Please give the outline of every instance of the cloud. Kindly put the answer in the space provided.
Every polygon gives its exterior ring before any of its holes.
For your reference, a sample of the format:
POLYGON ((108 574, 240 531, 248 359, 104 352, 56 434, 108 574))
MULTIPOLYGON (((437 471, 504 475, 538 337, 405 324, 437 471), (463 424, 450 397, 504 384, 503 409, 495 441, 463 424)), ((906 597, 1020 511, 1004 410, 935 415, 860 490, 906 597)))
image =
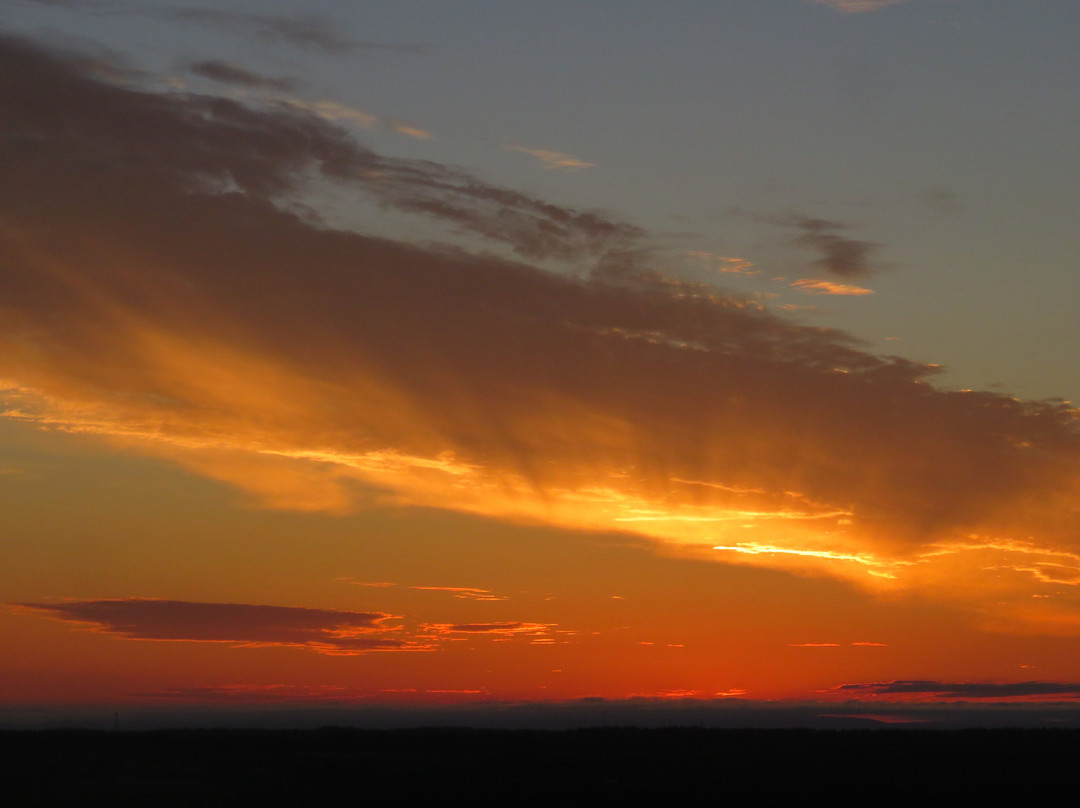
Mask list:
POLYGON ((901 680, 883 683, 863 683, 839 685, 836 690, 855 695, 927 697, 937 699, 1026 699, 1039 698, 1080 699, 1080 684, 1056 682, 987 683, 983 682, 953 683, 934 681, 901 680))
POLYGON ((414 590, 448 592, 458 599, 484 601, 500 601, 509 599, 505 596, 497 595, 489 590, 476 588, 466 587, 424 586, 409 586, 408 588, 414 590))
POLYGON ((690 251, 686 253, 687 259, 707 270, 724 274, 729 274, 745 276, 751 276, 760 274, 760 270, 753 269, 754 264, 745 258, 721 256, 707 251, 690 251))
POLYGON ((428 131, 414 125, 392 118, 387 118, 387 125, 393 130, 397 132, 417 139, 426 140, 433 140, 435 136, 428 131))
POLYGON ((815 3, 827 6, 841 12, 848 13, 859 13, 876 11, 892 5, 908 1, 906 0, 813 0, 815 3))
POLYGON ((519 622, 489 622, 485 623, 439 624, 428 624, 424 628, 437 634, 475 634, 498 635, 540 635, 549 633, 552 629, 556 628, 556 624, 550 624, 519 622))
POLYGON ((265 77, 234 64, 217 60, 210 60, 193 63, 189 67, 190 71, 195 74, 219 83, 229 84, 247 88, 276 90, 281 91, 290 91, 296 88, 296 82, 290 79, 265 77))
POLYGON ((595 166, 595 164, 583 161, 560 152, 542 149, 537 149, 511 144, 504 144, 505 149, 526 154, 541 161, 547 169, 570 170, 576 170, 595 166))
POLYGON ((245 647, 283 646, 304 648, 325 654, 356 654, 371 651, 416 649, 418 644, 386 635, 388 628, 382 624, 391 616, 381 613, 247 604, 213 603, 133 598, 10 604, 17 612, 48 617, 89 627, 96 631, 126 639, 145 640, 225 643, 245 647))
POLYGON ((278 105, 286 110, 310 114, 330 122, 345 122, 356 125, 363 129, 373 129, 381 123, 379 117, 339 102, 323 100, 319 101, 310 101, 293 98, 278 100, 278 105))
POLYGON ((926 189, 918 195, 919 200, 933 209, 936 213, 951 214, 963 211, 965 207, 965 203, 959 194, 950 188, 935 186, 926 189))
POLYGON ((150 15, 196 23, 220 29, 230 29, 242 34, 248 34, 265 39, 283 42, 299 47, 335 52, 354 50, 379 50, 403 53, 423 53, 423 46, 358 41, 342 35, 339 29, 327 18, 316 15, 290 17, 229 11, 207 8, 174 8, 143 12, 150 15))
POLYGON ((812 279, 800 279, 790 284, 790 286, 802 289, 804 291, 815 294, 841 295, 848 296, 857 296, 873 294, 873 290, 853 285, 836 283, 831 281, 812 279))
MULTIPOLYGON (((6 129, 11 135, 28 125, 26 136, 52 138, 62 120, 75 128, 57 156, 57 163, 107 149, 110 138, 126 156, 130 180, 139 172, 145 180, 158 175, 172 191, 212 193, 221 202, 221 191, 232 188, 252 202, 257 198, 265 203, 296 191, 314 175, 326 181, 345 182, 387 206, 431 219, 509 246, 520 255, 532 258, 568 258, 580 255, 596 256, 625 247, 641 236, 640 229, 594 214, 556 206, 522 193, 491 186, 462 171, 431 162, 385 158, 357 144, 335 123, 345 121, 370 129, 380 119, 337 102, 286 100, 270 110, 256 110, 235 100, 195 95, 159 95, 101 81, 96 60, 93 72, 79 56, 50 57, 16 38, 5 38, 2 57, 8 67, 27 71, 20 81, 7 83, 3 103, 13 112, 6 129), (55 100, 62 102, 50 116, 41 117, 22 104, 35 92, 59 93, 55 100)), ((99 166, 104 174, 119 167, 118 160, 108 159, 99 166)))
MULTIPOLYGON (((826 647, 831 648, 838 647, 842 647, 842 643, 827 642, 823 643, 789 643, 787 647, 802 648, 822 648, 826 647)), ((887 647, 886 643, 858 641, 849 643, 851 647, 887 647)))
POLYGON ((841 222, 800 215, 789 215, 774 219, 775 223, 796 228, 801 233, 792 240, 797 245, 812 249, 820 253, 820 258, 813 262, 814 266, 843 278, 860 278, 871 274, 870 254, 880 246, 872 242, 851 239, 839 233, 847 227, 841 222))
MULTIPOLYGON (((50 429, 98 436, 118 449, 153 455, 237 487, 263 506, 344 513, 371 502, 436 507, 583 530, 622 531, 701 558, 837 575, 873 586, 939 586, 944 593, 1001 600, 1002 586, 1027 594, 1058 585, 1021 571, 1005 576, 988 569, 1004 563, 1038 569, 1060 582, 1077 566, 1080 441, 1075 410, 1061 401, 1022 401, 991 392, 954 392, 934 387, 935 366, 867 353, 851 335, 778 317, 755 301, 666 277, 652 268, 647 233, 609 216, 559 206, 437 163, 384 157, 358 144, 345 128, 317 111, 113 85, 74 60, 4 37, 0 43, 0 361, 5 416, 50 429), (415 241, 332 228, 319 213, 319 191, 328 187, 408 219, 415 241), (423 241, 430 222, 461 235, 456 247, 423 241)), ((806 234, 832 234, 837 224, 803 225, 806 234)), ((1056 606, 1080 612, 1067 597, 1056 606)))
POLYGON ((398 586, 399 584, 392 582, 367 582, 349 581, 350 584, 360 586, 378 588, 389 588, 398 586))

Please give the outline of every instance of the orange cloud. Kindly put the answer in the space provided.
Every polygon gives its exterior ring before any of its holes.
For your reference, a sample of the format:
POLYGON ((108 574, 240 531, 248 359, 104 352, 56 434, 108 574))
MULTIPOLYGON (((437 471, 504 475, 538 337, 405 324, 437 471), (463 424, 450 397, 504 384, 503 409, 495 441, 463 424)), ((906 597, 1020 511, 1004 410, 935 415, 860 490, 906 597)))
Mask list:
POLYGON ((398 584, 393 582, 365 582, 349 581, 350 584, 360 586, 379 588, 386 588, 399 586, 398 584))
POLYGON ((434 139, 434 135, 427 131, 417 126, 392 118, 387 118, 387 125, 396 132, 418 139, 426 140, 430 140, 434 139))
MULTIPOLYGON (((641 230, 600 215, 564 208, 436 164, 384 158, 356 144, 344 129, 312 111, 292 108, 254 109, 234 100, 149 92, 110 84, 23 41, 0 38, 0 74, 22 77, 0 85, 0 129, 11 136, 0 156, 0 365, 5 416, 48 429, 93 435, 119 449, 157 456, 234 486, 263 506, 344 513, 374 502, 452 509, 496 518, 642 536, 667 550, 719 561, 833 575, 874 587, 914 587, 964 599, 1036 594, 1076 588, 1080 447, 1076 411, 1061 401, 1022 401, 990 392, 953 392, 933 387, 934 366, 866 353, 850 335, 785 319, 751 301, 665 278, 651 267, 641 230), (483 250, 426 246, 339 230, 295 208, 318 181, 340 183, 424 225, 433 221, 479 243, 503 245, 519 257, 512 261, 483 250), (531 259, 589 271, 583 277, 524 263, 531 259)), ((837 225, 803 223, 802 228, 841 270, 863 272, 860 250, 831 238, 837 225)), ((1080 631, 1057 614, 1028 612, 1059 630, 1080 631)), ((1055 602, 1060 614, 1080 614, 1080 604, 1072 594, 1055 602)))
POLYGON ((305 101, 297 99, 281 100, 277 103, 287 108, 313 114, 328 121, 337 122, 347 122, 368 130, 373 129, 379 124, 380 120, 378 116, 359 110, 345 104, 333 101, 305 101))
POLYGON ((807 292, 817 294, 857 296, 873 294, 872 290, 854 285, 837 283, 824 280, 810 279, 801 279, 789 284, 793 287, 799 288, 807 292))
POLYGON ((536 149, 518 145, 506 144, 505 149, 526 154, 537 159, 543 163, 547 169, 571 170, 593 167, 596 164, 583 161, 563 153, 544 149, 536 149))
POLYGON ((760 270, 753 269, 754 264, 745 258, 720 256, 707 251, 690 251, 686 253, 686 257, 706 269, 720 273, 747 276, 760 275, 760 270))
POLYGON ((412 586, 408 589, 419 590, 448 592, 458 599, 484 601, 500 601, 509 599, 505 596, 497 595, 488 590, 468 587, 412 586))
POLYGON ((531 636, 547 634, 557 626, 551 624, 520 622, 487 622, 485 623, 427 624, 423 628, 436 634, 527 635, 531 636))

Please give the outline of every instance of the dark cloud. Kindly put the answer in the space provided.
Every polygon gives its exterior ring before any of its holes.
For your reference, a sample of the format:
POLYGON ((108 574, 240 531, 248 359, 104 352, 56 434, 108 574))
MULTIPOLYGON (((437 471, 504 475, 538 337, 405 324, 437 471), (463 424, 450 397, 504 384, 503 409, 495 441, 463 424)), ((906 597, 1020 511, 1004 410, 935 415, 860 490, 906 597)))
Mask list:
POLYGON ((551 204, 522 193, 489 185, 461 170, 427 161, 410 161, 379 158, 362 175, 372 191, 388 203, 404 211, 426 215, 492 240, 507 243, 522 257, 568 259, 582 255, 599 256, 625 247, 644 235, 640 229, 595 213, 578 211, 551 204))
POLYGON ((1080 699, 1080 683, 1046 682, 992 683, 979 682, 955 683, 915 680, 900 680, 884 683, 858 683, 839 686, 838 690, 860 695, 891 695, 924 696, 937 698, 982 699, 1011 699, 1037 697, 1059 697, 1069 699, 1080 699))
POLYGON ((846 278, 863 278, 872 273, 871 254, 880 246, 876 243, 849 238, 841 233, 848 227, 844 223, 825 219, 798 215, 792 215, 776 220, 780 223, 795 228, 801 232, 794 240, 795 244, 817 251, 820 255, 813 265, 836 276, 846 278))
MULTIPOLYGON (((783 515, 786 537, 820 523, 829 529, 815 536, 836 559, 854 553, 898 559, 981 530, 1000 536, 1015 530, 1059 553, 1076 548, 1076 492, 1080 453, 1075 416, 1064 402, 1027 402, 988 392, 953 393, 932 387, 933 366, 865 353, 849 335, 776 317, 751 302, 652 273, 642 231, 607 217, 557 206, 439 164, 382 157, 358 144, 340 126, 299 109, 257 109, 223 98, 137 91, 89 76, 76 62, 7 37, 0 47, 0 378, 15 380, 9 392, 15 417, 39 416, 66 429, 96 432, 243 487, 275 506, 344 509, 353 504, 351 479, 383 487, 404 502, 551 521, 574 527, 635 530, 655 538, 713 543, 725 512, 783 515), (594 270, 586 280, 459 248, 438 248, 332 229, 303 206, 312 178, 506 245, 520 256, 588 263, 594 270)), ((817 244, 830 245, 837 224, 797 224, 817 244)))
POLYGON ((385 636, 386 627, 381 624, 390 616, 385 614, 296 607, 224 603, 209 603, 136 598, 124 598, 52 603, 19 603, 8 605, 19 611, 89 626, 98 631, 127 639, 227 643, 243 646, 296 646, 327 653, 356 653, 375 650, 400 650, 411 646, 406 640, 385 636))
POLYGON ((290 91, 296 87, 296 82, 290 79, 266 77, 250 71, 232 63, 214 60, 193 63, 189 68, 192 73, 217 82, 251 88, 290 91))
POLYGON ((352 141, 341 128, 293 105, 261 112, 229 99, 193 95, 159 95, 101 81, 101 58, 93 60, 93 72, 81 55, 50 56, 15 38, 3 39, 0 61, 6 73, 2 88, 6 119, 4 137, 24 151, 45 146, 55 151, 51 170, 78 169, 72 180, 121 182, 155 184, 184 194, 238 189, 252 202, 279 197, 296 189, 313 174, 348 183, 390 206, 442 220, 458 228, 509 244, 516 252, 533 258, 597 255, 642 235, 639 230, 592 213, 575 211, 485 183, 460 170, 425 161, 399 160, 380 156, 352 141))

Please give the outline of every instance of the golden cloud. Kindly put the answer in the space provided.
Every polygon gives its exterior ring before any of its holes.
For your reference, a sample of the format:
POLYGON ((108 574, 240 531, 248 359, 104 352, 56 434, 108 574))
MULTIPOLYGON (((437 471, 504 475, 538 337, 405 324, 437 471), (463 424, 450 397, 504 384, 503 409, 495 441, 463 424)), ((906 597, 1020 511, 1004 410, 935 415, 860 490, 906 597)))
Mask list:
POLYGON ((873 294, 873 290, 849 284, 843 284, 824 280, 810 279, 800 279, 789 285, 810 293, 849 296, 859 296, 873 294))
POLYGON ((109 84, 24 42, 3 38, 0 48, 0 219, 0 377, 4 378, 4 415, 49 429, 97 435, 117 447, 161 457, 240 488, 267 507, 346 512, 372 501, 446 508, 498 518, 645 536, 659 546, 720 561, 836 575, 873 586, 933 586, 944 592, 1039 592, 1048 587, 1075 589, 1080 517, 1080 442, 1075 411, 1063 402, 1029 402, 989 392, 953 393, 930 384, 936 367, 867 353, 849 335, 780 318, 751 301, 665 278, 649 267, 641 230, 600 215, 567 209, 432 163, 389 159, 364 149, 317 110, 250 108, 235 100, 148 92, 109 84), (333 229, 311 212, 294 213, 313 180, 336 183, 422 221, 437 221, 514 250, 519 257, 593 267, 584 280, 482 252, 424 246, 333 229), (992 568, 1012 570, 984 586, 992 568))

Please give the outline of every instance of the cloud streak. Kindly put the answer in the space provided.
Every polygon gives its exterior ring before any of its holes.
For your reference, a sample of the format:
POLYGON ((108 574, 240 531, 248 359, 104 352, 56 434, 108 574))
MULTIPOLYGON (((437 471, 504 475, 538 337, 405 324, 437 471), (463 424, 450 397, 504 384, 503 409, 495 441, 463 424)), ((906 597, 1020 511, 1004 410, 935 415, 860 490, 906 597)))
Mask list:
POLYGON ((219 29, 230 29, 236 32, 274 41, 282 42, 301 48, 337 52, 356 50, 380 50, 405 53, 420 53, 424 51, 421 46, 358 41, 345 36, 326 18, 316 15, 293 17, 237 12, 216 9, 195 7, 158 10, 145 12, 150 15, 210 26, 219 29))
POLYGON ((273 78, 260 75, 233 63, 217 60, 208 60, 190 64, 189 69, 192 73, 219 83, 247 88, 263 89, 287 92, 294 90, 297 82, 283 78, 273 78))
POLYGON ((907 0, 813 0, 815 3, 827 6, 837 11, 845 13, 861 13, 877 11, 892 5, 896 5, 900 3, 907 2, 907 0))
POLYGON ((830 281, 811 279, 800 279, 790 284, 791 286, 812 294, 820 294, 846 296, 860 296, 873 294, 873 290, 849 284, 842 284, 830 281))
POLYGON ((549 634, 557 625, 554 624, 519 622, 488 622, 484 623, 428 624, 424 628, 436 634, 497 635, 508 636, 525 635, 532 636, 549 634))
POLYGON ((596 164, 584 161, 563 153, 551 150, 531 148, 513 144, 508 144, 503 147, 508 150, 525 154, 542 162, 547 169, 564 170, 575 170, 592 167, 596 164))
POLYGON ((506 596, 498 595, 489 590, 477 588, 467 587, 425 586, 409 586, 408 588, 413 590, 445 592, 451 594, 454 598, 463 600, 486 601, 500 601, 509 599, 506 596))
POLYGON ((1080 684, 1073 683, 1051 682, 990 683, 982 682, 955 683, 917 680, 899 680, 885 683, 865 683, 840 685, 836 690, 857 696, 895 696, 932 699, 1021 700, 1036 699, 1058 699, 1067 700, 1080 699, 1080 684))
POLYGON ((197 602, 133 598, 9 604, 15 611, 69 622, 124 639, 139 640, 225 643, 241 647, 297 647, 324 654, 349 655, 371 651, 410 650, 421 647, 417 643, 390 636, 384 622, 391 616, 383 613, 246 604, 197 602))

